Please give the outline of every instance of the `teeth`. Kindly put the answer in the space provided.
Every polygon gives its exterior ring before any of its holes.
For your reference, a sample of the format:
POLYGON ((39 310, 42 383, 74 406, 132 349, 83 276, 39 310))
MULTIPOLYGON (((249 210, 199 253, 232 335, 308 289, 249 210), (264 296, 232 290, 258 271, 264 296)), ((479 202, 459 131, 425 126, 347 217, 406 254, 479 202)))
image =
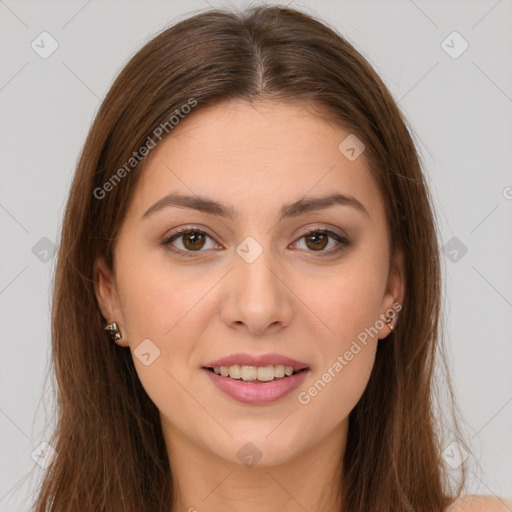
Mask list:
POLYGON ((243 381, 256 380, 257 378, 257 374, 258 368, 254 366, 241 366, 241 376, 243 381))
POLYGON ((236 379, 241 379, 245 381, 261 381, 266 382, 292 375, 294 371, 293 367, 281 365, 270 365, 262 367, 241 365, 234 365, 227 367, 229 366, 213 367, 215 374, 236 379))
POLYGON ((284 377, 285 373, 285 367, 282 365, 277 365, 275 366, 274 367, 274 374, 276 378, 280 378, 284 377))

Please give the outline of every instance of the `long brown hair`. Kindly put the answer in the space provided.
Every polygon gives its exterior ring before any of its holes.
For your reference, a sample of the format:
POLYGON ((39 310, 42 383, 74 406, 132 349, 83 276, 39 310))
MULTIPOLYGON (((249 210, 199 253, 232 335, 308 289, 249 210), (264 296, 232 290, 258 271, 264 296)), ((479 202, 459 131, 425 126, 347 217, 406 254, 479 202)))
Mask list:
MULTIPOLYGON (((194 105, 189 115, 202 108, 235 98, 250 102, 263 99, 299 104, 356 135, 366 146, 365 154, 385 202, 392 246, 405 250, 405 298, 397 327, 378 349, 373 372, 363 396, 350 415, 347 448, 340 460, 343 477, 339 498, 343 511, 431 512, 444 510, 461 493, 462 483, 454 491, 443 463, 439 416, 433 397, 434 370, 441 351, 442 296, 441 273, 436 223, 431 198, 410 129, 386 86, 363 56, 341 35, 321 21, 297 10, 275 6, 256 6, 244 11, 210 10, 190 17, 164 30, 137 52, 120 72, 99 109, 80 156, 63 219, 52 307, 52 360, 55 374, 58 412, 56 427, 49 441, 57 453, 43 479, 35 507, 35 511, 168 511, 174 487, 157 409, 138 380, 130 352, 111 342, 104 330, 105 323, 94 293, 94 260, 101 254, 113 270, 115 240, 143 165, 130 160, 161 126, 166 126, 163 135, 172 137, 172 115, 187 123, 183 105, 194 105)), ((447 379, 448 396, 454 397, 447 379)))

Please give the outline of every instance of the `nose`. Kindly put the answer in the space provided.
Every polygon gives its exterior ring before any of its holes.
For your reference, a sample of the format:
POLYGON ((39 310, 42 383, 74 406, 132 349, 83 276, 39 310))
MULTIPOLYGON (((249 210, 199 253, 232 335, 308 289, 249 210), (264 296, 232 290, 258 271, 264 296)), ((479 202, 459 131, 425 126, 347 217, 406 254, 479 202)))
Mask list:
POLYGON ((240 331, 246 331, 254 335, 275 334, 290 324, 293 316, 293 309, 292 304, 294 300, 291 284, 286 282, 287 278, 284 271, 277 265, 269 250, 265 249, 255 261, 249 262, 235 254, 234 266, 223 281, 223 301, 221 307, 221 318, 226 325, 240 331))

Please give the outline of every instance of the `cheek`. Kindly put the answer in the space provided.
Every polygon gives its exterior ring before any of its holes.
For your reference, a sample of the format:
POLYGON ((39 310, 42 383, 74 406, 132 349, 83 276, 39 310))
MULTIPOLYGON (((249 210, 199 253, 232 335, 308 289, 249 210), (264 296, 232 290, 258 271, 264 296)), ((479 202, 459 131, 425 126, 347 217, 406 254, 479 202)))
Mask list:
POLYGON ((348 351, 340 352, 335 358, 322 369, 314 375, 304 388, 300 392, 297 398, 304 413, 303 418, 306 423, 303 428, 313 431, 318 427, 318 417, 322 418, 322 429, 330 430, 347 418, 359 401, 366 387, 372 371, 374 362, 376 343, 366 345, 356 342, 348 351), (351 354, 349 360, 346 354, 351 354))
POLYGON ((166 258, 163 249, 136 250, 142 244, 128 240, 119 250, 121 256, 118 266, 118 280, 125 324, 130 334, 130 342, 136 343, 146 338, 152 339, 160 347, 169 344, 176 332, 183 328, 185 324, 189 327, 195 325, 189 321, 190 315, 208 289, 208 279, 193 273, 188 276, 166 258))
POLYGON ((204 412, 193 398, 201 395, 187 391, 191 388, 190 380, 199 373, 197 360, 194 356, 194 351, 205 327, 198 319, 198 314, 203 311, 207 300, 204 296, 214 283, 206 279, 188 278, 181 273, 169 270, 169 266, 163 265, 157 261, 150 262, 145 257, 144 264, 134 251, 129 258, 119 264, 119 282, 124 284, 120 289, 124 319, 129 336, 129 341, 135 368, 143 388, 164 417, 172 417, 174 425, 186 432, 189 422, 200 423, 205 421, 204 412))
POLYGON ((119 286, 124 320, 129 336, 129 341, 135 366, 141 382, 149 395, 158 406, 165 409, 170 396, 175 400, 184 400, 184 405, 191 406, 180 384, 189 389, 191 379, 195 378, 200 370, 202 352, 198 350, 199 342, 204 336, 205 329, 215 313, 215 305, 211 303, 215 295, 211 292, 219 278, 218 273, 212 272, 207 276, 192 265, 188 267, 172 264, 162 251, 136 251, 137 244, 133 241, 130 246, 126 245, 118 264, 119 286), (146 366, 145 361, 138 357, 141 352, 145 353, 149 352, 151 364, 146 366))
POLYGON ((382 300, 385 290, 386 268, 375 259, 365 260, 361 257, 332 274, 316 287, 315 293, 309 292, 307 304, 321 319, 322 333, 318 338, 315 349, 318 355, 319 367, 315 368, 310 380, 303 389, 303 395, 299 398, 299 402, 321 412, 326 422, 334 424, 342 418, 347 416, 359 400, 369 380, 373 367, 378 338, 382 300))
MULTIPOLYGON (((365 337, 364 333, 374 333, 375 324, 380 318, 382 303, 385 292, 386 267, 378 260, 370 259, 365 260, 363 256, 358 256, 340 266, 338 270, 321 279, 317 280, 313 288, 299 290, 299 294, 307 298, 307 305, 317 316, 321 320, 322 342, 317 345, 331 361, 332 356, 348 349, 352 340, 365 337)), ((377 341, 378 337, 368 334, 368 341, 377 341)))

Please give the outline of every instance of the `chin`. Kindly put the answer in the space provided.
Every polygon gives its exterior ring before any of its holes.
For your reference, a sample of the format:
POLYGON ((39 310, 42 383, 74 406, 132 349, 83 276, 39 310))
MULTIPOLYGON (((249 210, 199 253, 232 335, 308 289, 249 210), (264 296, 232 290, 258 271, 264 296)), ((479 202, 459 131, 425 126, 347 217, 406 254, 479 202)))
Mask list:
POLYGON ((298 447, 302 444, 300 440, 291 435, 287 432, 283 431, 283 435, 279 435, 275 432, 271 433, 273 428, 275 428, 275 424, 271 429, 262 429, 261 433, 255 432, 254 428, 235 432, 231 431, 233 439, 222 436, 223 440, 213 440, 210 436, 207 442, 212 443, 215 448, 213 451, 216 456, 231 463, 250 468, 267 468, 284 464, 294 459, 295 455, 298 455, 298 447))

